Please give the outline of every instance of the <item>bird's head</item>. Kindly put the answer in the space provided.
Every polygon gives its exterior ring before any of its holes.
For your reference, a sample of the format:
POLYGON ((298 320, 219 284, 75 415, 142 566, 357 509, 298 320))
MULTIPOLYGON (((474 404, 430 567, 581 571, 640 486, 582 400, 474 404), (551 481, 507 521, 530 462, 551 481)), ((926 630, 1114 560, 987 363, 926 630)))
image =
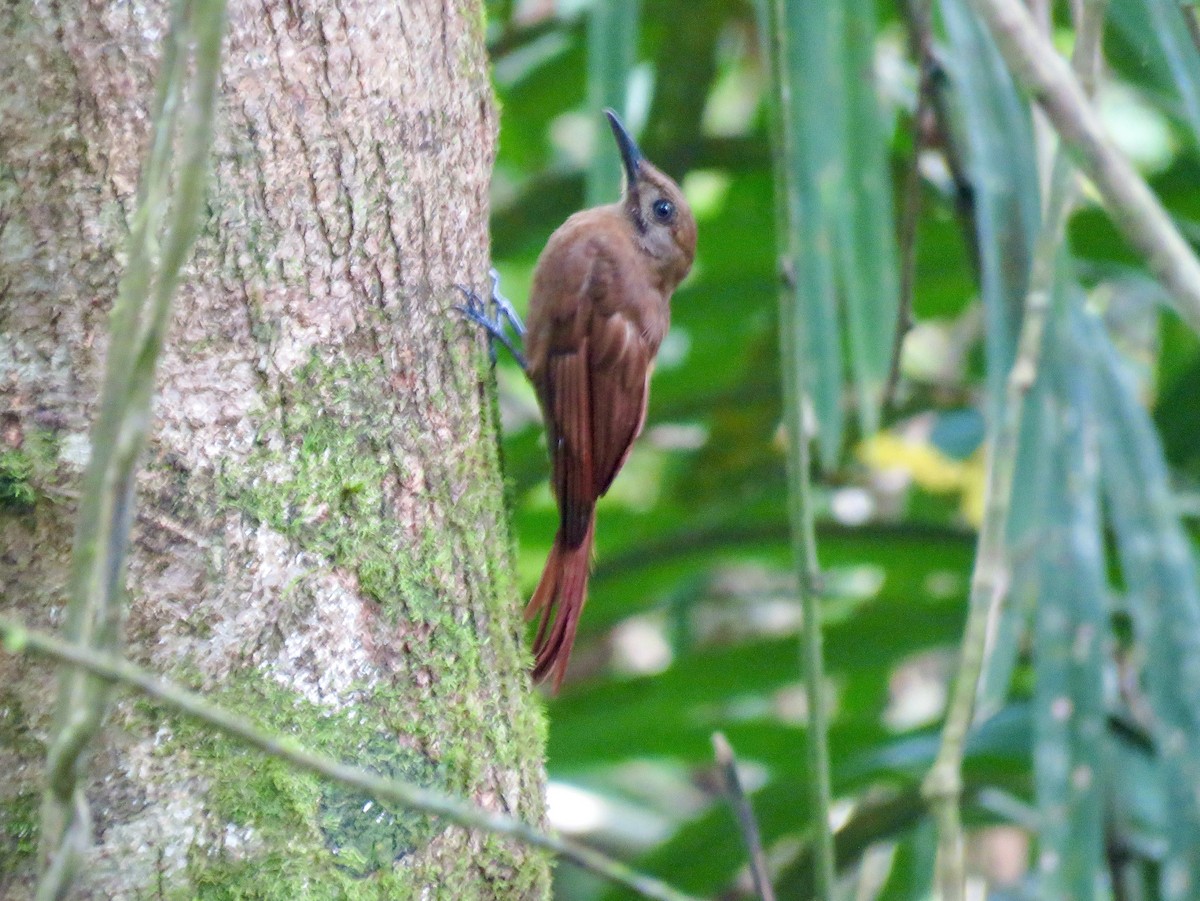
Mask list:
POLYGON ((625 173, 625 186, 621 206, 633 229, 635 244, 651 258, 670 292, 687 275, 695 256, 697 233, 695 220, 679 186, 668 176, 646 160, 614 110, 605 109, 622 157, 625 173))

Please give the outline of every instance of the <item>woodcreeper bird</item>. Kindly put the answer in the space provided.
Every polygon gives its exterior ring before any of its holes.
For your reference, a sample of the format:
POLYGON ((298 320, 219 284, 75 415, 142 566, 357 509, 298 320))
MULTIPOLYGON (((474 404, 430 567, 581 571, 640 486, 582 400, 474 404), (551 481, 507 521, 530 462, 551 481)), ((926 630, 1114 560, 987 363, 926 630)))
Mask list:
POLYGON ((535 387, 545 421, 560 526, 540 580, 525 611, 526 618, 541 617, 534 645, 534 680, 552 675, 556 692, 565 673, 586 595, 594 534, 596 500, 607 492, 644 424, 653 361, 668 330, 670 296, 690 270, 696 250, 697 227, 679 185, 646 160, 614 111, 605 110, 624 163, 624 191, 619 202, 575 213, 551 235, 535 266, 526 330, 507 302, 492 288, 498 313, 490 320, 477 297, 467 291, 468 305, 458 308, 512 350, 535 387), (525 357, 509 341, 499 316, 504 315, 524 339, 525 357))

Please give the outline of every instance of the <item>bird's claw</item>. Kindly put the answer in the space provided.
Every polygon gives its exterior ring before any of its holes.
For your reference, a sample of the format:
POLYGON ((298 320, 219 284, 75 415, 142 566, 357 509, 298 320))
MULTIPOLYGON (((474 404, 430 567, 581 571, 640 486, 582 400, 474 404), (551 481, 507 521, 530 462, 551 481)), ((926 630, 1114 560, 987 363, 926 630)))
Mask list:
POLYGON ((523 322, 510 302, 499 290, 499 273, 492 267, 490 274, 492 281, 492 302, 497 311, 497 323, 501 314, 511 325, 519 338, 523 338, 526 330, 523 322))
POLYGON ((483 328, 489 334, 489 354, 492 364, 496 363, 494 340, 498 340, 509 350, 523 370, 527 368, 525 357, 507 333, 507 326, 511 326, 516 335, 516 341, 520 342, 525 333, 525 327, 512 305, 499 291, 499 273, 491 268, 490 273, 492 281, 491 304, 495 310, 495 316, 489 317, 484 301, 471 289, 462 285, 454 286, 464 294, 467 302, 463 305, 454 305, 454 309, 470 320, 483 328))

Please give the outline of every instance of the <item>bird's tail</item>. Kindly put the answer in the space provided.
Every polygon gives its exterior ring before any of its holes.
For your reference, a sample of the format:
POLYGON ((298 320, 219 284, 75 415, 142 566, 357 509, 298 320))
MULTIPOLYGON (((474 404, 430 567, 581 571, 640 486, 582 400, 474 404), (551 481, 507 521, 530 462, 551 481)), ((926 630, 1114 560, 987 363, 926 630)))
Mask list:
POLYGON ((535 663, 532 674, 535 681, 542 681, 553 671, 555 693, 559 688, 567 667, 579 620, 585 601, 590 568, 595 519, 594 514, 589 519, 582 541, 575 547, 565 547, 560 529, 546 563, 539 583, 525 611, 525 619, 531 619, 540 612, 541 619, 533 649, 535 663))

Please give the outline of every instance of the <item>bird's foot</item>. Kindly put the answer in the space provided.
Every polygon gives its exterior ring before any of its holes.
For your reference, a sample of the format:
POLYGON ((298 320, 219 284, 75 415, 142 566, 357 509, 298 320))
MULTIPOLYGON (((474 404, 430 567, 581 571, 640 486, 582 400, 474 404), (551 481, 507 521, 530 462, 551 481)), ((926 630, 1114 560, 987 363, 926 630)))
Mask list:
POLYGON ((499 340, 513 356, 523 370, 527 368, 525 357, 517 345, 525 334, 524 324, 509 301, 499 292, 499 275, 495 269, 490 269, 492 285, 490 303, 495 313, 489 317, 487 306, 477 293, 463 285, 455 285, 465 295, 466 303, 453 308, 489 333, 489 355, 494 366, 496 359, 494 340, 499 340), (515 334, 515 340, 508 335, 510 325, 515 334))

